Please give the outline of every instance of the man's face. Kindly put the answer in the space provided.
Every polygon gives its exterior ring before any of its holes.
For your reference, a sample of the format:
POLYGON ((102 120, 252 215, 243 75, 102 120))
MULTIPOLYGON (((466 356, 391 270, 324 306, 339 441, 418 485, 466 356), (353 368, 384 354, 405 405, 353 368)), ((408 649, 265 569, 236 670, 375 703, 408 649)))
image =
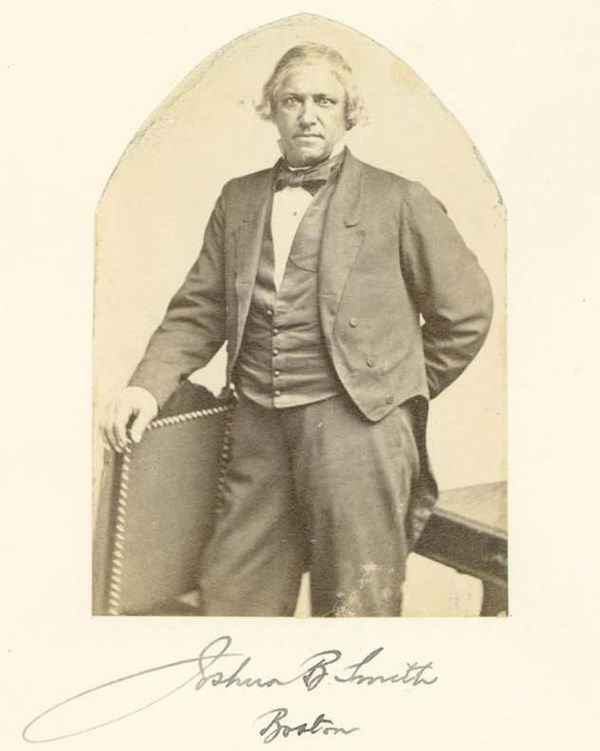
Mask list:
POLYGON ((290 69, 283 79, 276 95, 273 120, 280 134, 282 150, 286 159, 291 166, 307 166, 315 164, 328 158, 337 142, 344 136, 346 130, 345 115, 345 91, 326 63, 300 65, 290 69))

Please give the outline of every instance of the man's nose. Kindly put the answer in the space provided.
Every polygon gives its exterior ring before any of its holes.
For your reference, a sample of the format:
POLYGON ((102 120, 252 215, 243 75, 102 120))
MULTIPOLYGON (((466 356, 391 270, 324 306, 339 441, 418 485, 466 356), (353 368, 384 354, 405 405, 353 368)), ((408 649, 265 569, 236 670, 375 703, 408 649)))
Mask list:
POLYGON ((314 103, 310 100, 306 99, 303 103, 300 113, 299 118, 301 124, 306 127, 311 125, 316 122, 316 112, 314 103))

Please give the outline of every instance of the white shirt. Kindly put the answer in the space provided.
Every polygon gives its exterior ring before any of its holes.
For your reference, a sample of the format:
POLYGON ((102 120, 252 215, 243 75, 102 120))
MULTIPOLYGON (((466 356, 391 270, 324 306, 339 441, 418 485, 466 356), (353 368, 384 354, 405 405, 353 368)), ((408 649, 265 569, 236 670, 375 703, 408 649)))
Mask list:
MULTIPOLYGON (((292 187, 288 186, 274 193, 271 220, 271 226, 273 242, 274 260, 274 280, 276 289, 279 290, 297 229, 307 209, 314 197, 311 193, 299 186, 292 187)), ((342 151, 345 145, 341 141, 334 148, 329 158, 333 157, 342 151)))
POLYGON ((274 280, 277 291, 279 290, 297 229, 302 218, 313 199, 312 194, 300 186, 292 187, 288 186, 274 194, 271 221, 274 257, 274 280))

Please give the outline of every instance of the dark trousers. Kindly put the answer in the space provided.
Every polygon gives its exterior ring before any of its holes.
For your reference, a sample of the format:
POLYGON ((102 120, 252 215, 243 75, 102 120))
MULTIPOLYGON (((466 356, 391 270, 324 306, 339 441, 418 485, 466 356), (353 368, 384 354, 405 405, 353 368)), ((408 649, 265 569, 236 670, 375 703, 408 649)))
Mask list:
POLYGON ((203 556, 199 585, 203 615, 291 616, 294 612, 302 573, 310 570, 312 616, 400 616, 407 547, 404 524, 411 488, 419 471, 419 458, 409 406, 400 407, 378 423, 368 422, 357 410, 345 394, 306 406, 268 410, 241 396, 232 419, 230 459, 225 473, 222 509, 213 536, 203 556))

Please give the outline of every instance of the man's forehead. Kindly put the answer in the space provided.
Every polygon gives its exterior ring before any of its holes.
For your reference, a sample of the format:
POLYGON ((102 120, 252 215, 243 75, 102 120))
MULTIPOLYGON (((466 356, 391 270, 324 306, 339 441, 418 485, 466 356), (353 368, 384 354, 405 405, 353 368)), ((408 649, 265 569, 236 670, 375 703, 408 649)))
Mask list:
POLYGON ((283 75, 279 85, 280 90, 304 89, 304 88, 325 90, 330 89, 339 89, 343 88, 341 84, 335 75, 331 65, 324 61, 312 62, 299 63, 288 69, 283 75))

